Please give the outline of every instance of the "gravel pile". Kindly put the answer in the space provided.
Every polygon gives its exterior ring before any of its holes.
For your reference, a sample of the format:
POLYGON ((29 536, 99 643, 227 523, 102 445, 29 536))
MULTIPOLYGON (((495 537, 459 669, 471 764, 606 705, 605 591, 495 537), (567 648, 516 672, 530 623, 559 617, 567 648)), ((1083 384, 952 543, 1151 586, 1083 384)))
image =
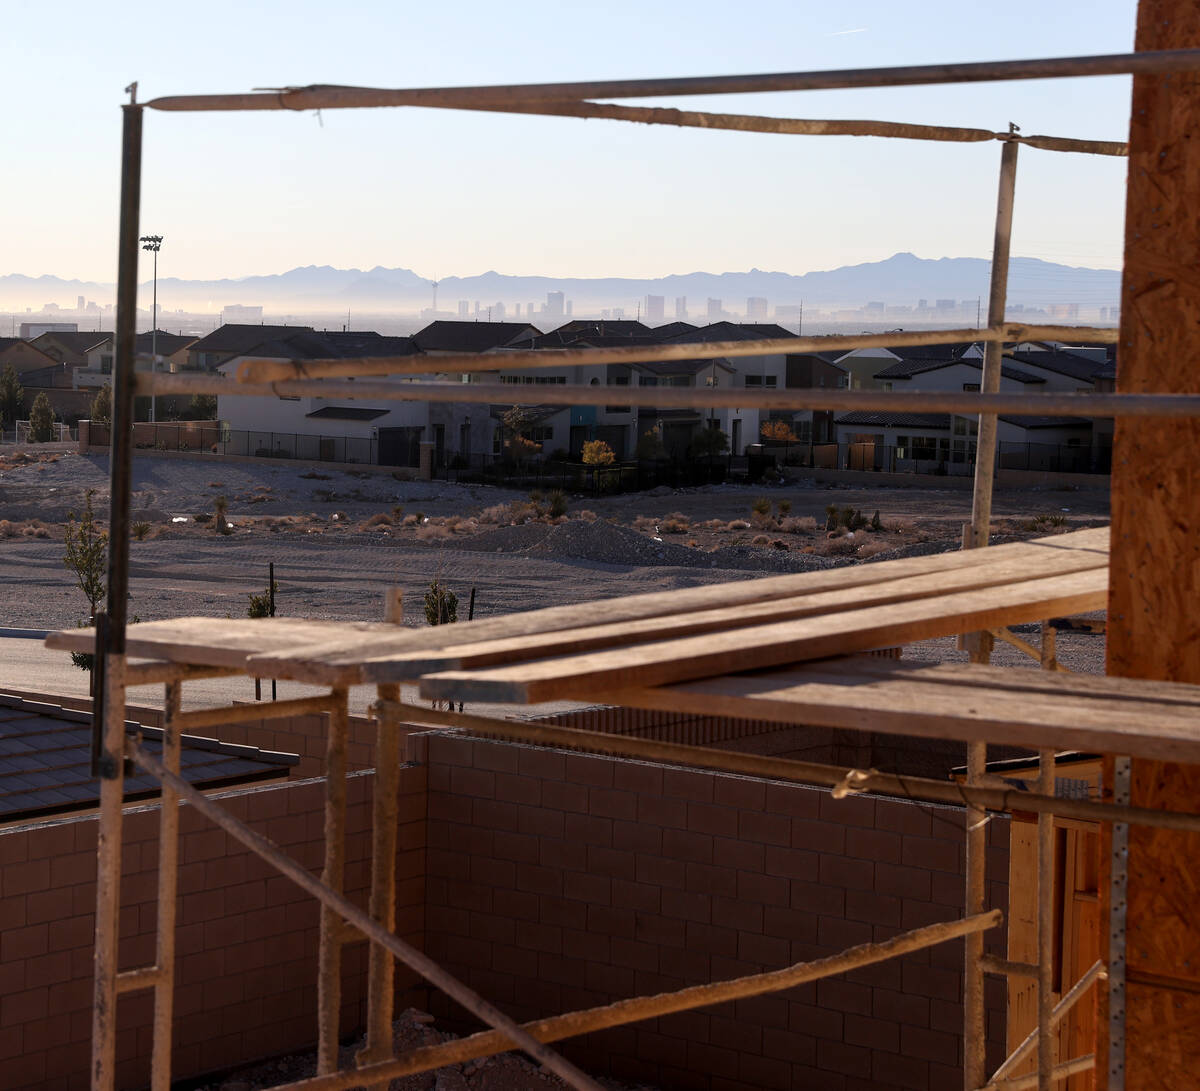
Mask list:
POLYGON ((451 548, 484 552, 513 553, 526 551, 542 542, 554 528, 547 524, 535 523, 505 526, 483 531, 466 538, 455 538, 451 548))

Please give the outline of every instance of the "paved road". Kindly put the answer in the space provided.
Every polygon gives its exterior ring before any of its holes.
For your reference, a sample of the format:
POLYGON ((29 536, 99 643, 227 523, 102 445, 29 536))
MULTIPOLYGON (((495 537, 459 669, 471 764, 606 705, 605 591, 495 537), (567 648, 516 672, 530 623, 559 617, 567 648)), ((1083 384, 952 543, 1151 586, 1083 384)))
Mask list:
MULTIPOLYGON (((90 676, 72 665, 68 653, 45 648, 40 639, 0 637, 0 692, 19 690, 54 696, 87 697, 90 676)), ((254 699, 254 681, 243 676, 189 681, 183 686, 183 707, 187 709, 216 706, 254 699)), ((515 715, 524 716, 576 707, 564 701, 550 705, 522 707, 489 705, 476 705, 467 710, 489 715, 515 715)), ((156 684, 131 687, 128 698, 128 704, 159 708, 163 707, 163 685, 156 684)), ((354 686, 350 692, 350 713, 362 716, 375 695, 373 686, 354 686)), ((279 699, 303 696, 324 692, 319 688, 282 680, 276 685, 279 699)), ((404 686, 403 699, 418 703, 415 688, 404 686)), ((264 680, 262 684, 264 698, 270 698, 270 681, 264 680)))

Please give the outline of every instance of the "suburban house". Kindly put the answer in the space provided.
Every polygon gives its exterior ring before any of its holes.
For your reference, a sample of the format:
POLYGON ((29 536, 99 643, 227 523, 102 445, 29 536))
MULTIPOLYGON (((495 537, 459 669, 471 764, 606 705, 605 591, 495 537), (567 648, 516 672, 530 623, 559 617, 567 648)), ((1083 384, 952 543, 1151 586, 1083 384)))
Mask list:
MULTIPOLYGON (((149 356, 155 351, 159 359, 157 371, 181 371, 186 369, 188 360, 187 349, 198 339, 193 336, 178 335, 159 330, 156 337, 150 332, 139 333, 135 339, 136 370, 150 371, 149 356)), ((108 335, 107 340, 95 343, 86 353, 86 364, 73 369, 72 384, 74 389, 95 389, 107 384, 110 380, 113 363, 114 348, 112 336, 108 335)))
MULTIPOLYGON (((931 463, 940 473, 965 474, 973 471, 976 447, 977 419, 969 415, 853 412, 836 417, 838 444, 847 446, 847 468, 911 472, 931 463)), ((999 465, 1024 469, 1047 468, 1050 460, 1083 469, 1090 460, 1093 422, 1082 418, 1006 415, 998 418, 999 465)), ((923 391, 966 392, 979 391, 982 379, 982 353, 974 346, 936 346, 937 353, 925 356, 926 350, 863 350, 897 357, 894 362, 874 373, 873 380, 884 390, 910 389, 923 391)), ((1077 389, 1075 375, 1094 372, 1096 365, 1044 349, 1036 353, 1006 351, 1001 371, 1000 392, 1012 393, 1057 388, 1077 389), (1041 366, 1029 365, 1028 357, 1039 358, 1041 366)))
POLYGON ((0 337, 0 373, 11 365, 21 381, 33 385, 52 385, 53 376, 62 370, 61 362, 42 349, 23 339, 12 337, 0 337), (52 381, 44 383, 38 383, 38 376, 44 372, 52 381))

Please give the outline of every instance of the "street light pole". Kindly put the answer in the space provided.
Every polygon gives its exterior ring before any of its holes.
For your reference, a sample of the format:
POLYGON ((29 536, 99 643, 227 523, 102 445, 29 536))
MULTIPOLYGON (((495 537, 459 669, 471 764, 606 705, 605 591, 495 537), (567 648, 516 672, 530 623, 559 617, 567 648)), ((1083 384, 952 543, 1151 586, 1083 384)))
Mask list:
MULTIPOLYGON (((151 373, 155 372, 157 360, 156 346, 157 328, 157 257, 164 236, 154 235, 147 235, 140 238, 143 250, 153 252, 153 284, 151 373)), ((149 418, 151 423, 156 423, 155 406, 155 396, 152 391, 149 418)))

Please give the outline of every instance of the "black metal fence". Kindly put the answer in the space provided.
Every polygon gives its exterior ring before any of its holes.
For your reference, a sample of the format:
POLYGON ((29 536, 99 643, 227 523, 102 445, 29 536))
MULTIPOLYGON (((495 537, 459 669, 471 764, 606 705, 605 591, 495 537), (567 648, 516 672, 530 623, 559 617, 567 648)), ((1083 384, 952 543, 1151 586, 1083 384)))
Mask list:
MULTIPOLYGON (((483 483, 524 488, 559 488, 578 493, 611 493, 640 491, 659 487, 693 487, 733 480, 757 480, 774 467, 847 470, 935 476, 970 476, 974 471, 974 452, 956 449, 940 439, 900 446, 871 443, 755 445, 743 456, 724 455, 684 460, 631 461, 595 468, 576 461, 534 459, 518 462, 497 456, 433 451, 433 476, 453 482, 483 483)), ((415 442, 383 442, 370 438, 231 429, 216 421, 182 421, 153 424, 141 422, 134 425, 135 448, 366 465, 419 466, 419 445, 415 442)), ((1111 448, 1001 441, 998 453, 998 468, 1056 473, 1107 474, 1111 472, 1111 448)), ((98 423, 91 423, 90 444, 103 446, 109 443, 109 428, 98 423)))
POLYGON ((717 484, 748 473, 748 459, 736 459, 727 454, 684 462, 662 461, 621 462, 599 468, 570 461, 531 460, 519 463, 492 456, 476 455, 470 456, 454 455, 434 460, 434 477, 453 482, 548 490, 558 488, 574 493, 607 494, 642 491, 661 486, 675 488, 717 484))
MULTIPOLYGON (((872 443, 836 443, 785 446, 769 445, 766 453, 782 465, 803 468, 849 470, 937 476, 969 476, 974 473, 975 455, 971 449, 955 449, 946 441, 932 440, 926 444, 893 445, 872 443)), ((1111 472, 1111 448, 1001 441, 998 445, 997 464, 1000 469, 1027 470, 1055 473, 1107 474, 1111 472)))

